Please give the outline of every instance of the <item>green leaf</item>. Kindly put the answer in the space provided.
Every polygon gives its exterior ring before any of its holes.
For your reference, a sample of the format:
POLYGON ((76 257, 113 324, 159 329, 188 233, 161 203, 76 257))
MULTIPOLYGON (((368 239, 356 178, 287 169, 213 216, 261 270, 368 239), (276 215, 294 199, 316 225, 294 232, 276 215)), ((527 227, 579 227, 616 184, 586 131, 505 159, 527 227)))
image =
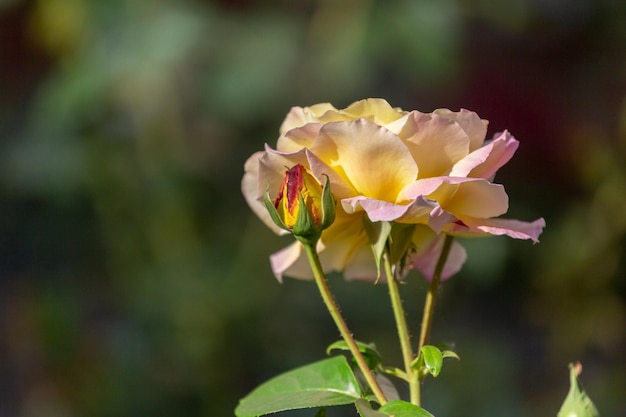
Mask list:
POLYGON ((371 245, 377 269, 377 276, 376 283, 380 277, 380 263, 385 250, 388 238, 391 232, 391 224, 388 222, 372 222, 365 218, 364 218, 363 222, 365 230, 371 245))
POLYGON ((442 350, 441 352, 444 359, 447 358, 453 358, 455 359, 460 360, 460 358, 457 353, 451 350, 442 350))
POLYGON ((429 374, 436 378, 441 371, 443 364, 443 358, 454 358, 459 359, 459 356, 453 350, 441 350, 438 346, 426 345, 421 348, 417 357, 411 364, 411 368, 415 370, 420 379, 424 379, 429 374))
POLYGON ((383 404, 378 411, 388 416, 399 417, 434 417, 429 412, 418 406, 405 401, 397 400, 387 402, 384 406, 383 404))
POLYGON ((423 362, 426 369, 433 377, 437 377, 441 370, 443 362, 443 356, 441 351, 437 347, 429 345, 426 345, 421 348, 420 354, 423 358, 423 362))
POLYGON ((344 356, 337 356, 289 371, 273 378, 262 384, 241 400, 235 411, 235 415, 239 417, 255 417, 280 411, 303 408, 343 405, 353 403, 362 396, 361 389, 351 368, 344 356))
MULTIPOLYGON (((363 355, 370 369, 377 369, 381 363, 382 359, 374 344, 367 344, 362 342, 356 341, 357 346, 359 350, 363 355)), ((332 350, 338 349, 339 350, 350 351, 348 344, 344 340, 340 340, 333 343, 327 347, 326 352, 328 354, 330 354, 332 350)))
POLYGON ((567 396, 558 413, 557 417, 598 417, 599 413, 590 399, 581 387, 577 378, 582 371, 582 366, 579 362, 575 364, 570 364, 570 389, 567 396))

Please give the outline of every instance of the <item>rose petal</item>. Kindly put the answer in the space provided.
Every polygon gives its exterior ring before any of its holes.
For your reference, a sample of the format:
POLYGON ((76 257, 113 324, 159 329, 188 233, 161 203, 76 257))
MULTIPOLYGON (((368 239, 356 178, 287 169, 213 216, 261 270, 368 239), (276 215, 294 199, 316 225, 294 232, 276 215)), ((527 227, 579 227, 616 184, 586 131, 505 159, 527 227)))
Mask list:
POLYGON ((400 190, 410 183, 414 181, 417 175, 417 166, 406 146, 402 142, 399 137, 385 129, 363 119, 357 121, 328 123, 324 126, 311 147, 311 152, 324 162, 354 187, 355 195, 366 195, 371 198, 394 202, 400 190))
POLYGON ((452 120, 436 115, 424 114, 414 110, 409 115, 399 135, 405 142, 418 166, 418 178, 424 178, 447 175, 453 165, 467 155, 469 151, 469 137, 459 124, 452 120))
POLYGON ((363 118, 380 125, 384 125, 392 122, 402 117, 406 112, 396 108, 393 108, 386 100, 379 98, 370 98, 354 102, 341 112, 349 116, 350 116, 352 120, 359 118, 363 118))
POLYGON ((481 147, 485 139, 487 131, 488 121, 482 119, 474 112, 462 108, 459 112, 453 112, 448 109, 436 109, 433 113, 455 121, 457 122, 466 133, 470 139, 469 152, 471 152, 481 147))
MULTIPOLYGON (((375 282, 377 279, 377 270, 371 248, 369 245, 364 245, 360 247, 353 253, 349 263, 347 264, 343 274, 345 279, 349 281, 355 281, 353 280, 375 282)), ((381 273, 378 283, 386 283, 386 277, 384 273, 381 273)))
POLYGON ((502 185, 494 184, 482 179, 466 178, 447 177, 441 185, 432 193, 426 196, 429 198, 437 201, 442 209, 456 216, 461 220, 465 217, 486 218, 496 217, 505 213, 508 209, 508 197, 502 185))
POLYGON ((476 150, 455 164, 449 176, 483 178, 488 179, 493 178, 497 170, 509 161, 519 146, 519 142, 506 131, 505 131, 484 146, 476 150))
POLYGON ((317 157, 314 153, 307 151, 306 154, 311 171, 322 184, 325 183, 327 175, 331 185, 331 191, 337 200, 354 196, 357 193, 351 183, 343 176, 317 157))
POLYGON ((429 214, 428 223, 429 227, 436 233, 440 233, 444 229, 446 225, 456 222, 459 219, 451 213, 447 212, 437 205, 429 214))
POLYGON ((265 192, 269 192, 271 199, 277 195, 285 174, 286 168, 300 163, 306 166, 308 165, 306 157, 305 150, 293 153, 282 153, 273 150, 266 145, 266 151, 253 154, 246 162, 244 166, 244 174, 241 185, 243 194, 246 201, 255 214, 275 233, 281 235, 289 233, 278 227, 272 220, 264 203, 265 192))
POLYGON ((270 260, 271 268, 277 280, 282 283, 284 274, 290 277, 300 279, 313 279, 312 271, 304 253, 303 248, 301 243, 297 241, 288 246, 271 255, 270 256, 270 260))
POLYGON ((379 200, 371 199, 361 196, 353 198, 345 199, 341 201, 343 209, 348 213, 352 213, 356 211, 361 207, 367 214, 371 222, 383 221, 396 221, 404 223, 427 223, 430 212, 438 206, 436 202, 419 197, 409 204, 401 205, 379 200))
POLYGON ((323 124, 319 123, 308 123, 303 126, 292 129, 279 137, 277 144, 276 149, 282 152, 295 152, 303 148, 309 148, 317 135, 323 124))
POLYGON ((273 197, 277 195, 285 175, 285 171, 297 164, 301 164, 308 169, 308 160, 306 154, 306 149, 301 149, 296 152, 282 152, 274 150, 266 144, 266 150, 259 159, 258 176, 258 199, 262 204, 266 191, 273 197))
POLYGON ((476 219, 468 218, 463 220, 464 225, 452 224, 449 227, 449 233, 464 235, 480 234, 481 235, 487 234, 494 235, 506 235, 518 239, 530 239, 535 243, 539 242, 538 238, 545 226, 545 220, 540 218, 532 222, 527 222, 510 219, 476 219))
POLYGON ((319 122, 319 116, 330 110, 336 110, 336 108, 329 103, 322 103, 307 107, 297 107, 299 106, 292 107, 290 111, 281 125, 279 131, 281 135, 292 129, 303 126, 308 123, 315 122, 319 122))
POLYGON ((288 232, 278 227, 271 219, 266 207, 259 195, 259 160, 265 152, 258 152, 249 157, 244 166, 245 172, 243 177, 241 186, 243 195, 246 201, 255 214, 275 233, 281 235, 287 234, 288 232))
MULTIPOLYGON (((445 235, 441 234, 434 236, 417 228, 413 241, 418 249, 409 259, 413 268, 418 270, 428 280, 432 280, 445 240, 445 235)), ((453 242, 441 275, 441 280, 446 280, 459 271, 465 262, 467 257, 465 250, 458 242, 453 242)))

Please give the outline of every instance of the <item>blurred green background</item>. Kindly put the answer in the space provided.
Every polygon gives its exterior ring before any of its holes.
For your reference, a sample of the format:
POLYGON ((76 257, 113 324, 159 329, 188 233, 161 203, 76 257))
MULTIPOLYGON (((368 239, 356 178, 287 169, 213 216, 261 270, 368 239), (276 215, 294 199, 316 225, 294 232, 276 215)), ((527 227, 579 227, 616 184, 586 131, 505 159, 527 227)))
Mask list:
MULTIPOLYGON (((273 236, 249 211, 238 189, 245 159, 265 143, 275 144, 278 127, 291 106, 330 102, 341 108, 360 98, 381 97, 404 109, 469 108, 490 121, 489 135, 507 128, 522 142, 517 155, 498 175, 512 199, 509 217, 530 220, 544 216, 548 224, 539 245, 504 238, 464 241, 470 257, 463 271, 444 286, 435 321, 434 341, 455 341, 462 362, 448 364, 439 379, 425 384, 425 406, 438 416, 554 416, 568 389, 568 362, 583 361, 582 382, 604 417, 626 414, 626 2, 606 0, 420 0, 320 1, 0 0, 0 417, 117 416, 228 416, 248 390, 275 374, 324 357, 324 348, 338 337, 312 283, 289 280, 280 286, 270 273, 268 255, 291 241, 273 236)), ((401 365, 385 286, 344 282, 338 275, 330 277, 347 319, 359 339, 376 342, 389 364, 401 365)), ((403 289, 407 310, 416 334, 425 285, 417 275, 411 275, 403 289)), ((313 410, 280 414, 286 416, 313 416, 313 410)), ((349 407, 328 415, 355 415, 349 407)))

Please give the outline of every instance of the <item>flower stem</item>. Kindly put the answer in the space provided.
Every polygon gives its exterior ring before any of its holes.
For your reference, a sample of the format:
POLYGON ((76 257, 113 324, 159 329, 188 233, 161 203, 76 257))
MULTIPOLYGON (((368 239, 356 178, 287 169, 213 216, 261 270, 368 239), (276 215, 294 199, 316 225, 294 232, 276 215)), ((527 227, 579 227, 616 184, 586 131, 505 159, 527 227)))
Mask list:
MULTIPOLYGON (((420 336, 417 352, 418 356, 422 347, 428 342, 434 311, 435 301, 441 280, 441 275, 449 254, 452 245, 453 237, 449 235, 446 235, 442 249, 426 296, 422 320, 420 336)), ((411 395, 411 402, 421 407, 421 382, 418 375, 414 375, 410 381, 411 395)))
POLYGON ((429 286, 425 301, 422 319, 421 330, 418 348, 418 353, 428 341, 430 333, 434 311, 435 301, 441 280, 441 275, 449 254, 452 245, 453 237, 450 235, 446 235, 441 253, 437 262, 433 276, 429 286))
POLYGON ((340 333, 350 350, 372 391, 381 405, 387 404, 387 400, 371 370, 368 366, 353 337, 342 315, 331 291, 324 273, 316 249, 312 244, 303 244, 314 274, 315 280, 323 300, 340 333))
POLYGON ((413 353, 404 309, 402 305, 398 282, 390 264, 389 258, 386 254, 384 257, 384 264, 391 302, 401 347, 405 371, 410 387, 410 399, 413 404, 419 405, 420 390, 419 381, 411 367, 413 359, 413 353))

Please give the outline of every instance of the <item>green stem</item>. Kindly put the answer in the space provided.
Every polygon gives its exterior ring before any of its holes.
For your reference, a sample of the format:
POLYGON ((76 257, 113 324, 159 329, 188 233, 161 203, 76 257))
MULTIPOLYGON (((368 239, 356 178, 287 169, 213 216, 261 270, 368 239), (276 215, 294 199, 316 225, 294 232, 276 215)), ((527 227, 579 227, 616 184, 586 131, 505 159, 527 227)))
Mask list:
POLYGON ((341 335, 345 341, 376 398, 381 405, 387 404, 387 400, 371 370, 368 366, 353 337, 342 315, 331 291, 324 273, 316 250, 312 244, 303 244, 314 274, 315 280, 323 300, 341 335))
MULTIPOLYGON (((430 336, 430 329, 432 325, 435 308, 435 302, 441 281, 441 274, 448 258, 452 244, 453 236, 447 235, 444 241, 434 273, 426 294, 426 300, 424 303, 424 312, 422 315, 422 324, 419 343, 417 347, 417 354, 419 354, 423 346, 427 343, 430 336)), ((421 389, 422 391, 421 381, 418 380, 416 387, 415 405, 421 405, 422 399, 421 389)))
POLYGON ((411 368, 411 364, 413 360, 413 353, 411 345, 410 336, 407 324, 406 317, 400 294, 398 282, 395 275, 392 270, 388 255, 384 255, 384 264, 391 302, 398 332, 402 353, 406 375, 408 381, 410 386, 410 397, 413 404, 419 405, 420 388, 418 379, 411 368))
POLYGON ((420 338, 418 348, 418 353, 428 341, 430 333, 434 311, 436 297, 441 281, 441 275, 452 245, 453 237, 449 235, 446 235, 443 247, 440 255, 426 296, 422 320, 420 338))

